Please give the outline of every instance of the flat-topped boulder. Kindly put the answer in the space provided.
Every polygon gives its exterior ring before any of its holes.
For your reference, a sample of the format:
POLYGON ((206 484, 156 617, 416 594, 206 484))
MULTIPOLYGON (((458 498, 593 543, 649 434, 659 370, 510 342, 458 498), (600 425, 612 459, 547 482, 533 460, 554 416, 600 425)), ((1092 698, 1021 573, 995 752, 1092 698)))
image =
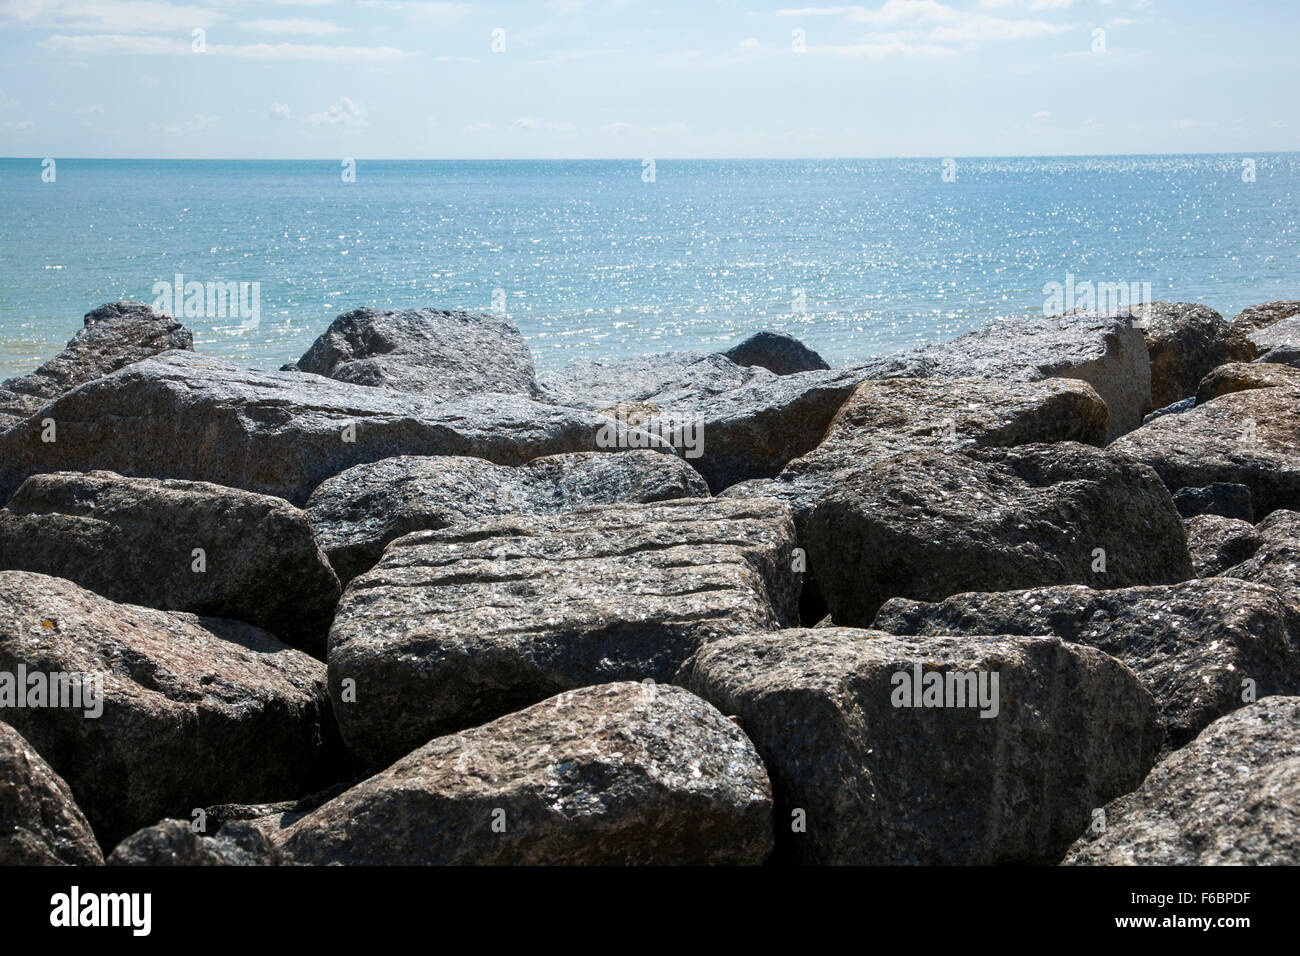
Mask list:
POLYGON ((534 398, 538 395, 531 352, 514 324, 501 317, 456 310, 416 309, 393 311, 364 308, 339 315, 297 362, 297 369, 350 383, 422 394, 436 400, 448 400, 477 393, 506 393, 534 398))
POLYGON ((65 578, 118 602, 245 621, 271 631, 283 641, 321 658, 341 585, 314 537, 307 515, 284 500, 203 482, 133 478, 96 470, 87 474, 64 472, 30 476, 0 514, 0 570, 25 570, 65 578))
POLYGON ((1250 489, 1255 517, 1260 518, 1279 508, 1300 509, 1300 387, 1266 387, 1223 394, 1178 415, 1161 416, 1115 442, 1107 449, 1112 455, 1126 457, 1153 467, 1171 492, 1187 487, 1198 488, 1220 483, 1244 485, 1250 489))
POLYGON ((1233 318, 1231 325, 1234 329, 1250 337, 1267 328, 1291 316, 1300 315, 1300 300, 1282 300, 1252 306, 1243 310, 1233 318))
POLYGON ((1274 363, 1243 362, 1226 364, 1216 368, 1203 379, 1196 390, 1196 404, 1201 405, 1221 396, 1246 390, 1279 387, 1300 388, 1300 368, 1274 363))
POLYGON ((297 795, 315 766, 327 717, 325 665, 261 630, 236 622, 116 603, 65 580, 28 572, 0 571, 0 672, 28 675, 27 706, 4 709, 5 717, 66 781, 103 846, 112 846, 132 831, 167 817, 189 818, 192 809, 223 802, 260 802, 297 795), (33 694, 41 685, 50 691, 39 700, 33 694))
POLYGON ((1151 696, 1126 667, 1100 651, 1049 637, 910 638, 844 628, 817 628, 730 637, 703 646, 684 667, 677 681, 738 720, 765 763, 773 786, 777 860, 809 864, 1027 864, 1056 862, 1088 823, 1092 809, 1138 785, 1156 757, 1163 736, 1151 696))
POLYGON ((766 330, 755 333, 721 354, 741 366, 760 366, 780 376, 799 372, 830 369, 830 367, 820 355, 789 334, 775 330, 766 330))
POLYGON ((964 593, 934 604, 893 599, 877 615, 872 627, 892 634, 918 636, 1053 635, 1071 643, 1093 646, 1127 665, 1154 697, 1172 747, 1181 747, 1215 719, 1242 706, 1248 679, 1252 695, 1300 694, 1300 648, 1293 646, 1287 630, 1288 608, 1274 588, 1223 578, 1207 578, 1169 586, 1102 590, 1073 586, 994 593, 964 593))
POLYGON ((1187 746, 1167 756, 1135 791, 1104 806, 1103 826, 1092 827, 1074 844, 1064 862, 1071 865, 1160 866, 1300 865, 1300 697, 1267 697, 1215 721, 1187 746))
POLYGON ((764 368, 739 365, 723 354, 698 350, 688 350, 648 355, 619 360, 577 360, 560 370, 541 375, 541 387, 548 400, 569 407, 601 410, 628 402, 645 402, 667 404, 689 400, 692 404, 707 396, 714 395, 757 381, 771 380, 775 374, 764 368))
POLYGON ((1252 524, 1245 520, 1229 518, 1212 514, 1199 514, 1185 521, 1189 551, 1196 576, 1201 578, 1219 575, 1228 569, 1249 559, 1258 549, 1263 539, 1252 524))
POLYGON ((99 865, 103 863, 103 855, 92 830, 66 783, 13 727, 0 721, 0 866, 99 865))
POLYGON ((550 454, 602 450, 603 435, 626 441, 626 428, 601 415, 537 403, 519 396, 481 395, 442 402, 395 390, 349 384, 306 373, 260 371, 185 352, 172 352, 134 364, 77 388, 45 408, 41 415, 0 434, 0 500, 6 500, 28 474, 102 469, 132 476, 206 481, 284 498, 300 506, 320 482, 356 464, 404 454, 475 456, 502 464, 518 464, 550 454))
POLYGON ((1218 312, 1206 306, 1193 303, 1152 302, 1143 304, 1138 311, 1150 358, 1152 407, 1159 409, 1195 394, 1202 378, 1217 366, 1230 362, 1251 362, 1259 351, 1241 331, 1232 329, 1218 312))
POLYGON ((1183 525, 1169 494, 1151 469, 1079 443, 1066 443, 903 453, 848 473, 819 498, 801 529, 809 565, 837 625, 869 626, 880 606, 893 596, 934 602, 964 591, 1000 591, 1061 584, 1084 584, 1101 589, 1172 583, 1192 577, 1183 525))
POLYGON ((622 682, 575 689, 475 728, 434 739, 275 835, 289 857, 299 864, 426 865, 624 865, 628 864, 753 865, 765 860, 772 846, 772 801, 768 776, 752 744, 734 724, 706 702, 675 686, 622 682))
POLYGON ((786 507, 764 498, 745 502, 685 499, 663 503, 610 505, 553 515, 514 515, 404 536, 389 544, 377 567, 353 580, 340 601, 329 642, 330 689, 339 725, 348 748, 377 767, 432 737, 489 720, 567 689, 615 680, 670 680, 679 665, 703 643, 733 633, 785 626, 795 621, 800 576, 795 570, 793 526, 786 507))
POLYGON ((306 510, 317 538, 344 583, 374 566, 389 541, 416 530, 436 530, 458 523, 511 513, 552 514, 598 504, 663 501, 680 498, 709 497, 706 483, 684 459, 648 450, 631 450, 617 454, 586 452, 543 457, 519 466, 500 466, 479 458, 448 456, 400 456, 355 466, 323 482, 308 499, 306 510))

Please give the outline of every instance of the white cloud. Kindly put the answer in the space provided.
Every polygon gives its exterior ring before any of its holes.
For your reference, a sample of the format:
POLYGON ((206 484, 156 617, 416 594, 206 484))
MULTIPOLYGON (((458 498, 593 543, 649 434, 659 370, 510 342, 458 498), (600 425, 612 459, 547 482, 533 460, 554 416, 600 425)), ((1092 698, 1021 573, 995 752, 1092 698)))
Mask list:
POLYGON ((0 89, 0 110, 12 108, 18 105, 18 101, 8 98, 6 94, 0 89))
POLYGON ((4 123, 6 128, 20 131, 30 129, 34 125, 32 121, 12 121, 4 123))
POLYGON ((749 37, 744 39, 738 44, 739 48, 748 50, 753 49, 759 49, 761 45, 758 39, 753 37, 749 37))
POLYGON ((240 25, 251 30, 262 32, 284 34, 315 35, 327 35, 339 32, 339 27, 330 21, 311 19, 264 19, 244 22, 240 25))
POLYGON ((288 120, 292 118, 292 112, 290 107, 286 104, 278 102, 273 102, 270 106, 268 113, 271 118, 281 120, 288 120))
POLYGON ((514 120, 513 127, 528 130, 534 130, 540 128, 542 122, 535 118, 528 117, 514 120))
POLYGON ((199 5, 176 4, 159 0, 0 0, 0 18, 23 26, 125 33, 172 32, 187 35, 195 27, 207 28, 226 18, 226 14, 199 5))
POLYGON ((363 47, 306 45, 289 43, 232 45, 208 44, 204 53, 194 53, 188 39, 183 40, 153 36, 101 35, 78 36, 54 35, 39 43, 39 47, 52 51, 85 54, 225 56, 230 58, 282 61, 350 62, 379 62, 399 60, 414 54, 393 47, 363 47))
POLYGON ((196 113, 186 120, 178 123, 163 124, 151 123, 150 127, 156 132, 160 132, 170 135, 181 135, 201 133, 215 126, 218 121, 218 117, 196 113))
POLYGON ((345 96, 321 113, 311 114, 306 117, 306 122, 313 125, 346 126, 364 127, 368 125, 363 107, 345 96))

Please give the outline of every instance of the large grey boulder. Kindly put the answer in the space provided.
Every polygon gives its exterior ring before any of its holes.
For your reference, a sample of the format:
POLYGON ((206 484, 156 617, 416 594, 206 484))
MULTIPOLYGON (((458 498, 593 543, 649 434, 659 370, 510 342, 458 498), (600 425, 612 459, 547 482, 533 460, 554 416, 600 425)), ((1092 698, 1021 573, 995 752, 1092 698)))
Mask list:
POLYGON ((400 456, 355 466, 323 482, 308 499, 306 510, 316 535, 343 583, 374 566, 389 541, 416 530, 437 530, 455 524, 510 513, 552 514, 594 505, 622 502, 648 502, 708 496, 707 484, 684 459, 648 450, 631 450, 618 454, 587 452, 543 457, 516 467, 496 465, 483 459, 451 456, 400 456))
MULTIPOLYGON (((1254 526, 1254 542, 1248 556, 1219 573, 1225 576, 1268 585, 1277 589, 1300 611, 1300 513, 1288 510, 1277 510, 1254 526)), ((1297 643, 1300 643, 1300 629, 1296 629, 1297 643)))
POLYGON ((1291 316, 1300 315, 1300 300, 1282 300, 1251 306, 1236 315, 1230 323, 1233 329, 1251 337, 1263 330, 1291 316))
POLYGON ((1102 589, 1172 583, 1192 577, 1184 528, 1167 490, 1150 469, 1081 444, 1066 443, 903 453, 850 473, 819 498, 805 524, 801 543, 836 624, 868 626, 883 603, 893 596, 933 602, 963 591, 999 591, 1060 584, 1085 584, 1102 589))
POLYGON ((338 316, 297 362, 297 369, 356 384, 424 394, 434 400, 448 400, 476 393, 501 393, 538 397, 531 352, 516 327, 506 319, 490 315, 429 309, 390 311, 362 308, 338 316))
POLYGON ((774 330, 765 330, 754 334, 721 354, 742 367, 760 366, 779 375, 786 375, 804 371, 825 370, 831 368, 820 355, 789 334, 774 330))
POLYGON ((1250 333, 1250 340, 1260 354, 1256 361, 1260 363, 1280 363, 1295 367, 1300 357, 1300 304, 1297 304, 1297 313, 1274 323, 1260 330, 1250 333))
POLYGON ((341 590, 338 580, 313 536, 307 515, 284 500, 202 482, 132 478, 96 470, 87 474, 55 473, 29 477, 0 514, 0 570, 26 570, 64 578, 118 602, 240 620, 270 630, 286 643, 323 658, 326 637, 341 590))
POLYGON ((1128 669, 1101 651, 1046 637, 908 638, 852 629, 819 628, 726 638, 703 646, 683 669, 678 682, 738 719, 767 766, 775 798, 777 860, 822 864, 953 864, 1048 863, 1057 861, 1088 822, 1092 809, 1137 786, 1156 758, 1162 735, 1152 699, 1128 669))
POLYGON ((29 374, 0 382, 0 430, 29 417, 42 406, 79 385, 156 354, 175 349, 193 350, 193 335, 174 318, 139 302, 117 302, 104 305, 85 314, 82 328, 59 354, 29 374))
POLYGON ((546 399, 568 407, 602 410, 624 403, 696 404, 703 399, 757 381, 770 381, 775 375, 766 369, 741 366, 723 354, 695 350, 647 355, 620 360, 578 360, 559 370, 541 375, 541 385, 546 399))
POLYGON ((1167 756, 1135 791, 1106 804, 1100 826, 1092 827, 1072 846, 1065 862, 1072 865, 1160 865, 1165 866, 1300 865, 1300 697, 1268 697, 1215 721, 1187 746, 1167 756))
POLYGON ((1300 388, 1300 369, 1282 363, 1229 363, 1215 368, 1200 383, 1196 392, 1196 405, 1202 405, 1222 396, 1236 392, 1277 387, 1300 388))
POLYGON ((1259 352, 1244 334, 1231 328, 1219 313, 1206 306, 1193 303, 1151 302, 1140 307, 1141 323, 1150 358, 1152 406, 1158 410, 1195 394, 1201 379, 1217 366, 1230 362, 1251 362, 1259 352))
POLYGON ((573 690, 473 729, 434 740, 275 835, 293 862, 317 864, 486 865, 759 864, 772 848, 772 794, 764 767, 746 736, 712 706, 677 687, 615 682, 573 690))
POLYGON ((90 826, 65 782, 18 732, 6 723, 0 722, 0 866, 98 865, 103 863, 102 853, 90 826))
POLYGON ((933 604, 894 599, 883 606, 872 627, 894 634, 916 636, 1049 635, 1102 650, 1127 665, 1154 697, 1172 747, 1182 746, 1214 720, 1260 695, 1300 693, 1300 647, 1292 645, 1287 628, 1288 608, 1274 588, 1227 579, 1206 578, 1169 586, 1099 591, 1081 585, 995 593, 964 593, 933 604))
MULTIPOLYGON (((1300 509, 1300 387, 1265 387, 1222 394, 1183 413, 1158 418, 1116 441, 1107 450, 1153 467, 1171 492, 1187 487, 1198 488, 1220 483, 1245 485, 1250 489, 1255 517, 1260 518, 1279 508, 1300 509)), ((1257 365, 1231 366, 1231 368, 1264 368, 1257 365)))
POLYGON ((111 866, 275 866, 284 862, 279 849, 257 828, 245 823, 235 823, 210 836, 195 832, 189 821, 169 819, 131 834, 116 846, 105 862, 111 866))
POLYGON ((601 435, 626 436, 622 426, 601 415, 540 404, 519 396, 483 395, 443 402, 392 390, 344 383, 305 373, 258 371, 184 352, 172 352, 136 363, 72 391, 29 420, 0 435, 0 500, 6 500, 28 474, 103 469, 133 476, 207 481, 284 498, 300 506, 320 482, 358 463, 405 454, 478 456, 501 464, 521 464, 537 457, 565 452, 601 450, 601 435))
POLYGON ((316 762, 327 717, 324 665, 256 628, 235 622, 115 603, 65 580, 28 572, 0 571, 0 673, 25 674, 36 688, 61 675, 66 689, 57 706, 5 708, 5 717, 67 782, 103 846, 112 846, 132 831, 168 816, 188 818, 193 809, 220 802, 282 799, 300 793, 316 762))
POLYGON ((1228 569, 1247 560, 1257 551, 1263 540, 1255 527, 1247 521, 1213 514, 1199 514, 1185 521, 1189 552, 1196 577, 1207 577, 1219 575, 1228 569))
POLYGON ((794 622, 800 577, 795 571, 793 526, 786 507, 765 499, 744 502, 684 500, 663 503, 601 506, 557 515, 515 515, 400 537, 388 546, 378 566, 350 583, 339 605, 329 642, 330 690, 340 728, 348 748, 377 767, 433 737, 485 721, 567 689, 615 680, 668 680, 698 645, 725 635, 788 625, 794 622))

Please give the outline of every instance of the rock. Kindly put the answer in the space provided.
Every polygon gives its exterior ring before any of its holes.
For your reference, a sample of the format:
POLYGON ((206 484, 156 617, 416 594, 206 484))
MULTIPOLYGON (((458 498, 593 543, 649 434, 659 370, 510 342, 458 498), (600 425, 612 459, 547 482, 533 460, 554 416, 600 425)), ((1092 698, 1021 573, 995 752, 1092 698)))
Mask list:
POLYGON ((1247 390, 1278 387, 1300 388, 1300 370, 1287 365, 1271 363, 1233 363, 1216 367, 1201 383, 1196 392, 1196 405, 1202 405, 1224 395, 1247 390))
POLYGON ((391 311, 363 308, 340 315, 297 362, 298 369, 350 383, 418 393, 441 402, 477 393, 502 393, 538 397, 531 352, 513 323, 495 316, 465 312, 428 309, 391 311))
POLYGON ((1250 489, 1255 517, 1261 517, 1279 508, 1300 509, 1300 389, 1274 387, 1223 394, 1182 414, 1161 417, 1113 443, 1107 452, 1147 464, 1156 470, 1167 487, 1174 492, 1186 487, 1199 488, 1221 483, 1245 485, 1250 489))
POLYGON ((1230 323, 1233 329, 1249 337, 1278 322, 1291 316, 1300 314, 1300 301, 1277 301, 1249 307, 1238 314, 1230 323))
POLYGON ((1196 577, 1202 578, 1219 575, 1230 568, 1245 561, 1253 555, 1262 541, 1254 526, 1247 521, 1210 514, 1199 514, 1184 521, 1188 539, 1188 547, 1196 577))
POLYGON ((104 305, 85 314, 83 327, 59 354, 42 365, 35 372, 0 383, 0 412, 27 418, 42 406, 84 383, 109 374, 128 365, 170 350, 193 350, 192 333, 174 318, 140 302, 116 302, 104 305))
POLYGON ((970 379, 947 380, 914 378, 868 380, 859 385, 831 422, 823 441, 808 453, 790 462, 775 479, 748 481, 725 490, 724 497, 771 496, 791 504, 800 532, 818 497, 851 471, 907 451, 1007 446, 1036 442, 1077 441, 1101 445, 1107 432, 1107 406, 1087 383, 1069 379, 1051 379, 1030 383, 999 383, 970 379))
POLYGON ((1295 634, 1300 645, 1300 513, 1288 510, 1276 510, 1253 527, 1258 544, 1248 556, 1220 573, 1225 576, 1272 586, 1284 595, 1297 610, 1295 634))
POLYGON ((280 836, 287 855, 296 863, 384 865, 471 864, 485 865, 759 864, 772 846, 772 794, 764 767, 744 734, 713 707, 679 688, 624 682, 576 689, 470 730, 430 741, 382 772, 298 821, 280 836))
POLYGON ((1151 696, 1124 666, 1100 651, 1046 637, 928 638, 921 640, 845 628, 792 630, 727 638, 703 646, 683 668, 678 682, 738 719, 766 764, 774 792, 777 848, 775 859, 806 864, 1023 864, 1056 862, 1087 824, 1093 808, 1136 787, 1156 757, 1162 735, 1151 696), (905 707, 902 693, 924 670, 947 675, 955 690, 983 681, 984 706, 905 707))
POLYGON ((208 831, 219 831, 228 824, 245 823, 270 836, 296 822, 304 816, 360 783, 367 777, 363 776, 325 789, 298 799, 266 804, 223 804, 203 808, 203 818, 208 831))
POLYGON ((0 514, 0 570, 28 570, 70 580, 117 602, 240 620, 271 631, 285 643, 324 658, 325 640, 341 590, 338 580, 314 538, 307 514, 280 499, 201 482, 131 478, 96 470, 88 474, 56 473, 29 477, 0 514))
POLYGON ((263 833, 249 825, 236 823, 224 828, 213 836, 207 836, 194 832, 190 823, 183 820, 169 819, 134 833, 118 844, 108 858, 107 865, 128 866, 272 866, 282 864, 282 854, 263 833))
POLYGON ((408 535, 391 542, 376 568, 354 580, 343 594, 331 633, 328 655, 331 693, 344 741, 354 753, 378 767, 435 736, 490 720, 564 690, 613 680, 670 680, 681 662, 702 643, 728 634, 783 626, 794 621, 800 577, 793 570, 794 531, 786 507, 760 498, 747 502, 683 500, 654 504, 607 505, 558 515, 517 515, 408 535), (345 680, 354 682, 352 700, 345 699, 345 680))
POLYGON ((1210 514, 1239 519, 1249 522, 1254 521, 1251 491, 1246 485, 1227 483, 1216 483, 1202 488, 1181 488, 1173 494, 1174 503, 1182 517, 1187 518, 1203 514, 1210 514))
POLYGON ((918 354, 921 361, 930 367, 931 378, 977 378, 1002 382, 1024 382, 1055 377, 1081 379, 1092 386, 1109 407, 1108 441, 1137 427, 1151 407, 1151 373, 1144 337, 1130 312, 1108 317, 1093 312, 1078 312, 1071 315, 1000 320, 954 340, 927 347, 918 354))
POLYGON ((1269 350, 1254 361, 1258 364, 1283 364, 1293 367, 1300 368, 1300 346, 1279 346, 1269 350))
POLYGON ((6 718, 67 782, 103 845, 112 846, 132 831, 168 816, 188 818, 193 808, 229 801, 265 801, 300 794, 321 748, 326 709, 324 665, 255 628, 235 622, 115 603, 65 580, 27 572, 0 571, 0 672, 46 675, 40 684, 62 674, 75 694, 59 701, 72 706, 5 709, 6 718))
POLYGON ((1150 469, 1081 444, 1067 443, 904 453, 848 474, 818 500, 806 522, 802 545, 835 622, 849 626, 867 626, 883 603, 893 596, 933 602, 963 591, 999 591, 1077 583, 1104 588, 1173 583, 1192 575, 1183 526, 1168 492, 1150 469))
POLYGON ((780 331, 764 330, 752 335, 737 345, 721 354, 740 366, 761 366, 781 376, 805 371, 824 370, 831 368, 821 356, 792 336, 780 331))
POLYGON ((0 866, 99 865, 103 863, 102 853, 89 824, 65 782, 26 741, 20 734, 6 723, 0 722, 0 866))
POLYGON ((688 403, 694 405, 703 399, 753 382, 770 380, 775 376, 765 369, 743 367, 722 354, 695 350, 656 354, 617 361, 581 360, 570 364, 560 371, 542 375, 541 382, 546 399, 567 407, 603 410, 625 402, 643 402, 664 405, 688 403))
POLYGON ((1248 337, 1259 353, 1266 355, 1279 354, 1275 357, 1259 360, 1276 362, 1281 361, 1291 363, 1280 357, 1282 353, 1293 353, 1300 348, 1300 302, 1296 312, 1264 328, 1250 333, 1248 337))
POLYGON ((537 457, 565 452, 601 450, 600 436, 611 430, 626 444, 626 430, 605 416, 547 406, 516 396, 486 395, 441 402, 392 390, 347 384, 309 374, 259 371, 179 351, 148 359, 80 387, 44 409, 43 416, 0 434, 0 500, 4 500, 32 473, 105 469, 132 476, 206 481, 284 498, 300 506, 320 482, 358 463, 406 454, 470 455, 503 464, 521 464, 537 457), (56 441, 42 441, 44 417, 56 422, 56 441))
POLYGON ((872 627, 892 634, 913 636, 1048 635, 1097 648, 1127 665, 1153 696, 1172 747, 1183 746, 1213 720, 1242 706, 1245 679, 1251 679, 1257 696, 1300 693, 1300 649, 1292 646, 1287 629, 1287 607, 1275 589, 1238 581, 1212 578, 1167 586, 1098 591, 1080 585, 998 593, 959 594, 940 603, 921 603, 897 599, 884 604, 872 627))
POLYGON ((305 507, 317 537, 344 584, 375 565, 389 541, 417 530, 437 530, 461 522, 473 522, 490 516, 515 513, 552 514, 593 505, 623 502, 648 502, 708 496, 707 484, 683 459, 647 450, 633 450, 618 454, 593 452, 549 456, 515 467, 495 465, 482 459, 447 456, 423 457, 402 456, 359 465, 328 479, 313 492, 305 507))
POLYGON ((1159 409, 1195 394, 1202 378, 1217 366, 1230 362, 1250 362, 1257 356, 1257 350, 1242 332, 1232 329, 1219 313, 1205 306, 1192 303, 1151 302, 1142 306, 1142 329, 1150 357, 1152 405, 1159 409))
POLYGON ((1300 865, 1300 697, 1265 698, 1217 720, 1187 746, 1167 756, 1135 791, 1106 805, 1104 833, 1087 832, 1074 844, 1064 862, 1070 865, 1161 865, 1165 866, 1300 865))
POLYGON ((1144 425, 1158 418, 1168 415, 1180 414, 1190 409, 1195 406, 1196 402, 1195 395, 1151 412, 1144 417, 1142 423, 1144 425))

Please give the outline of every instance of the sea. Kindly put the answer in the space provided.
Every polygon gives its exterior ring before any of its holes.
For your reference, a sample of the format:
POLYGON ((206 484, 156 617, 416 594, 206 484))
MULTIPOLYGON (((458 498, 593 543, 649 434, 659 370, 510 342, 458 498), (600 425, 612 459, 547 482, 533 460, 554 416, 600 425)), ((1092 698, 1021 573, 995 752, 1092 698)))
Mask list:
POLYGON ((1228 318, 1251 303, 1300 298, 1300 153, 856 160, 300 161, 0 159, 0 378, 29 371, 62 348, 94 306, 125 299, 170 305, 195 335, 196 350, 251 366, 273 368, 298 358, 337 315, 359 307, 464 309, 505 315, 519 327, 543 372, 577 359, 614 359, 681 349, 722 349, 763 328, 784 329, 839 365, 952 337, 1004 316, 1043 314, 1054 293, 1115 286, 1144 291, 1151 300, 1204 302, 1228 318), (241 305, 208 295, 186 300, 173 294, 179 275, 182 288, 212 284, 245 292, 241 305))

